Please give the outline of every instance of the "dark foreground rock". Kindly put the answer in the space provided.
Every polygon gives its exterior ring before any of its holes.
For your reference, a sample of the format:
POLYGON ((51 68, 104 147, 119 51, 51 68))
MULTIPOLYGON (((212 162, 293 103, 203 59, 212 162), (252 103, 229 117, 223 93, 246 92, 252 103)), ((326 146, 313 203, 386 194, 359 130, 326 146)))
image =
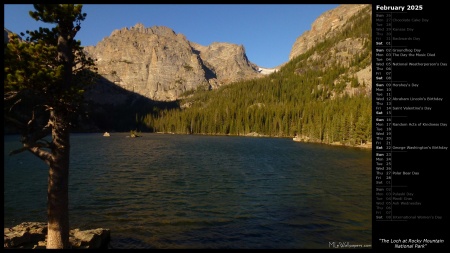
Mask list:
MULTIPOLYGON (((41 222, 24 222, 12 228, 4 228, 4 248, 42 249, 46 249, 47 223, 41 222)), ((77 249, 98 249, 103 248, 107 250, 110 239, 110 229, 98 228, 97 229, 85 230, 74 229, 70 230, 70 243, 72 248, 77 249)))

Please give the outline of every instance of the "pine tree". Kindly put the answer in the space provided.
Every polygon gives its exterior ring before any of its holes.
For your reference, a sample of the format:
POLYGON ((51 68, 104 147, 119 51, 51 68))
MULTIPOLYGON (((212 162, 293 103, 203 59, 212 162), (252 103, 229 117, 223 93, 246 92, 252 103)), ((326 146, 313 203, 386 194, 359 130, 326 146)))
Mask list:
POLYGON ((30 16, 37 21, 54 24, 55 28, 41 28, 35 31, 25 31, 28 35, 25 41, 20 41, 17 35, 11 36, 9 42, 5 47, 4 54, 5 77, 4 82, 4 103, 5 121, 13 123, 21 132, 22 149, 12 151, 12 155, 27 150, 44 161, 49 167, 47 206, 48 222, 47 249, 54 249, 69 248, 69 222, 68 197, 70 148, 70 128, 83 99, 83 86, 93 80, 96 74, 88 70, 93 64, 93 60, 84 56, 80 42, 74 39, 86 14, 82 12, 82 5, 64 4, 34 4, 35 11, 30 11, 30 16), (51 141, 44 139, 51 133, 51 141))

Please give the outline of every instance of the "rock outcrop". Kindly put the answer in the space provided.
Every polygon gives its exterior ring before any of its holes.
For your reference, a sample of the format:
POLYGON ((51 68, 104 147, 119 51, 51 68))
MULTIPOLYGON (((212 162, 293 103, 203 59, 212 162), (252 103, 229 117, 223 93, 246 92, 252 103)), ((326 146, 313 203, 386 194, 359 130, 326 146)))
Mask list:
MULTIPOLYGON (((47 223, 41 222, 24 222, 12 228, 4 228, 4 249, 45 249, 46 247, 47 223)), ((110 229, 98 228, 96 229, 86 230, 74 229, 70 230, 69 240, 72 248, 75 249, 96 249, 107 248, 110 240, 110 229)))
POLYGON ((306 31, 300 36, 296 40, 293 45, 289 56, 289 60, 293 59, 293 58, 306 52, 306 51, 322 41, 335 35, 346 25, 349 18, 368 5, 366 4, 342 4, 335 8, 326 12, 321 15, 313 22, 311 26, 311 30, 306 31))
MULTIPOLYGON (((12 34, 13 34, 13 32, 5 28, 4 29, 4 44, 7 44, 9 41, 9 35, 12 34)), ((21 36, 17 34, 18 36, 19 41, 25 41, 20 37, 21 36)))
POLYGON ((137 24, 133 27, 113 31, 110 36, 105 38, 95 46, 84 47, 87 55, 97 60, 98 73, 111 82, 125 89, 139 94, 155 101, 173 101, 186 91, 195 90, 199 88, 216 88, 222 85, 245 78, 252 78, 260 75, 257 66, 248 61, 243 46, 226 43, 214 43, 209 46, 204 46, 188 41, 184 35, 175 33, 172 29, 164 26, 154 26, 146 29, 143 24, 137 24))
POLYGON ((9 33, 12 33, 10 31, 5 28, 4 29, 4 44, 7 44, 9 42, 9 38, 8 37, 9 33))

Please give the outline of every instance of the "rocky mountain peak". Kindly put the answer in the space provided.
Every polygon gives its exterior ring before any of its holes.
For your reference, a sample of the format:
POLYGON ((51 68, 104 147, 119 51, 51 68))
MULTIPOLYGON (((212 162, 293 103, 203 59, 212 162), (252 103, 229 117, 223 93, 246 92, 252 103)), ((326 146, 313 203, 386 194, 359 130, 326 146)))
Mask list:
POLYGON ((130 28, 123 28, 112 32, 110 36, 105 38, 95 46, 84 47, 86 54, 97 60, 98 73, 109 81, 125 89, 157 101, 173 101, 180 97, 186 91, 198 89, 199 87, 213 89, 234 81, 261 76, 256 65, 250 62, 245 55, 245 48, 241 45, 215 42, 208 46, 204 46, 188 41, 183 34, 177 34, 170 28, 163 26, 155 26, 147 28, 142 23, 138 23, 130 28))
POLYGON ((114 30, 111 35, 111 36, 116 34, 117 33, 122 33, 119 31, 133 31, 141 33, 150 34, 154 34, 163 36, 167 36, 176 35, 176 34, 171 28, 164 26, 155 26, 147 28, 141 23, 137 23, 133 27, 127 28, 129 27, 125 27, 121 29, 114 30))

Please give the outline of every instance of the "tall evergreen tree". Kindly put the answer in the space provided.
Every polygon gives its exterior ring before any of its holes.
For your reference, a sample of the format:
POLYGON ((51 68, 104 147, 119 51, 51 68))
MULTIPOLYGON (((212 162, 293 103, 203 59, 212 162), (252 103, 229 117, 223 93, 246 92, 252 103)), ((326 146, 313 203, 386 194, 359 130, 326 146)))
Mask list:
POLYGON ((95 75, 88 70, 93 66, 93 60, 86 57, 83 53, 80 41, 74 39, 86 14, 82 12, 82 5, 66 4, 34 4, 35 11, 29 11, 30 16, 37 21, 54 24, 53 28, 41 28, 35 31, 25 31, 28 35, 25 41, 20 41, 17 35, 12 35, 4 50, 5 75, 4 80, 4 110, 5 120, 12 123, 21 130, 21 136, 22 148, 11 153, 15 154, 24 151, 28 151, 44 161, 49 167, 47 204, 48 224, 47 249, 54 249, 69 248, 69 212, 68 208, 69 198, 68 194, 70 149, 70 134, 71 126, 83 99, 83 93, 84 85, 88 84, 95 75), (51 134, 50 142, 46 137, 51 134))

